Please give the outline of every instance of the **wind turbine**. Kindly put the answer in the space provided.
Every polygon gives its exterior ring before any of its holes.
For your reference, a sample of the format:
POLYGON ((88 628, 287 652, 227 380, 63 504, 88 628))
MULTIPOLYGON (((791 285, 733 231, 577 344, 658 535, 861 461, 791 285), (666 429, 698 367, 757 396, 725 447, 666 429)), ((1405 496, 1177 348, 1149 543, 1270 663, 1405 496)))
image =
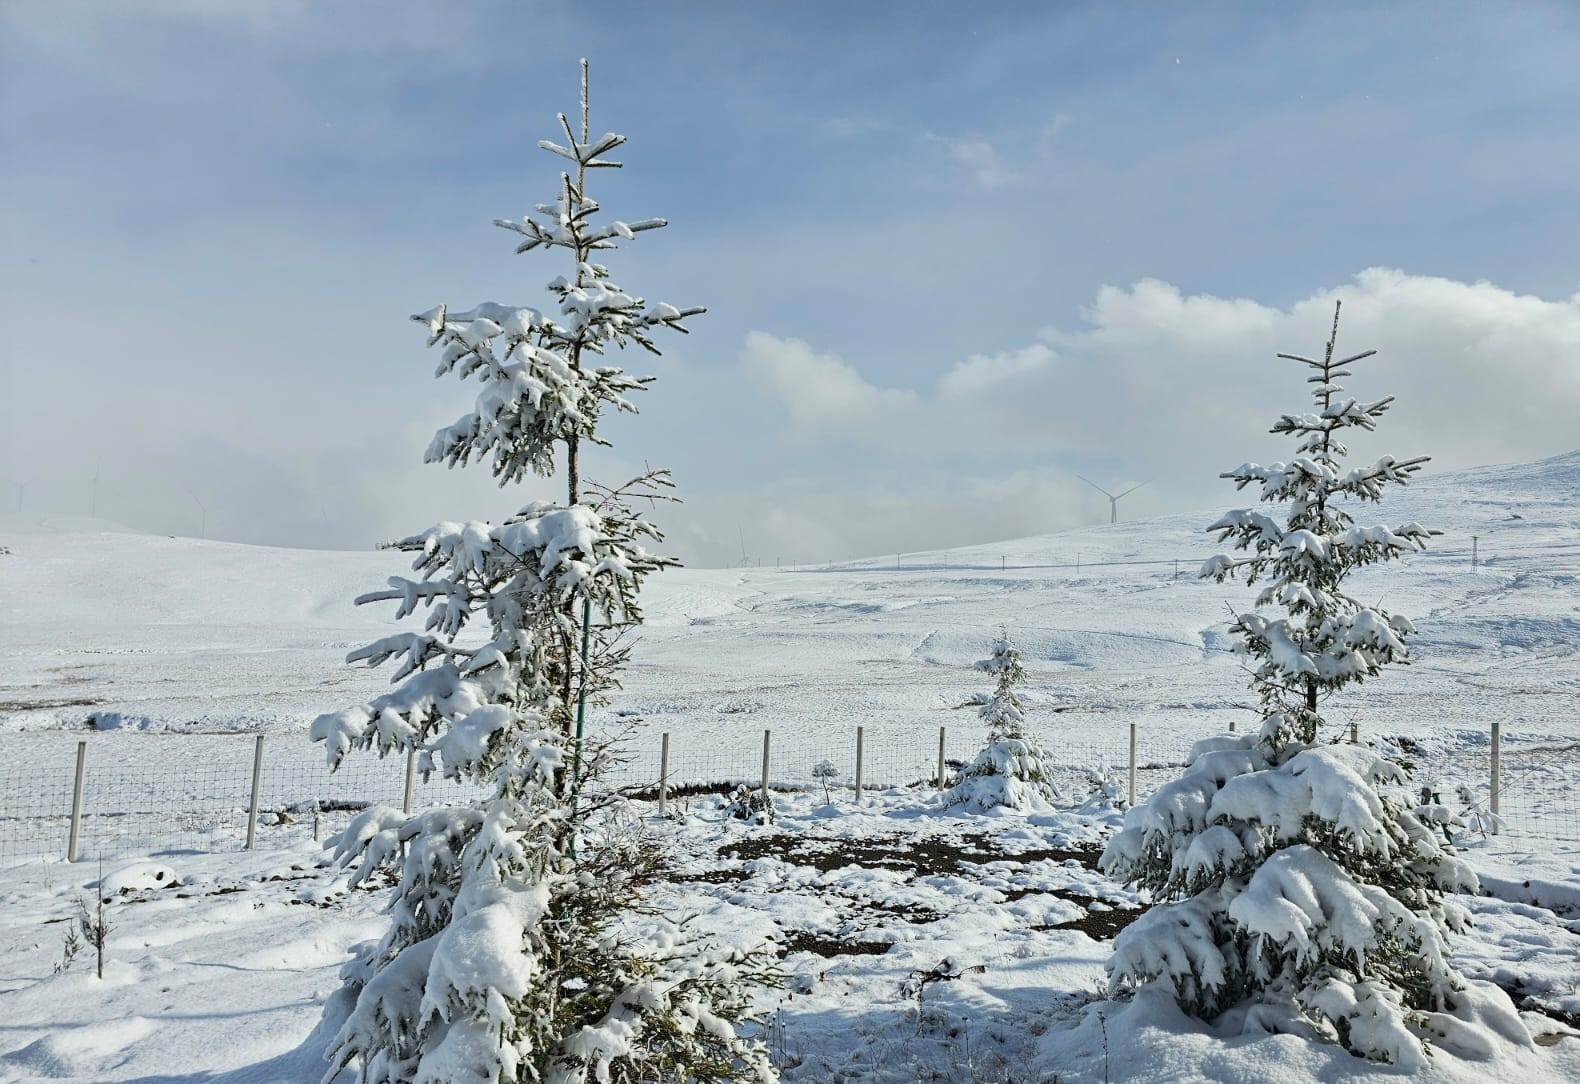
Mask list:
POLYGON ((1110 500, 1111 514, 1110 524, 1118 523, 1117 514, 1117 504, 1120 499, 1147 484, 1146 482, 1139 483, 1121 493, 1116 495, 1109 492, 1083 476, 1076 475, 1081 480, 1104 494, 1110 500))
POLYGON ((183 487, 200 509, 200 537, 206 540, 206 520, 207 510, 206 505, 191 488, 183 485, 183 487))

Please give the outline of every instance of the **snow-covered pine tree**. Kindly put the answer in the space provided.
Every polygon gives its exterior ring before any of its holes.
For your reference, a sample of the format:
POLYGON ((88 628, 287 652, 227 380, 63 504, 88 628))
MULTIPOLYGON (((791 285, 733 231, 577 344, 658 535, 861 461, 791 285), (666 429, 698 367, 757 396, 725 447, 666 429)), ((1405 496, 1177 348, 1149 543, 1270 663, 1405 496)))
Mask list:
POLYGON ((1046 755, 1034 738, 1027 734, 1024 726, 1025 708, 1015 689, 1026 678, 1019 652, 1006 630, 1002 630, 990 657, 976 662, 976 668, 994 676, 996 686, 991 694, 980 694, 965 705, 979 704, 979 714, 988 727, 987 743, 943 797, 945 807, 961 805, 981 812, 1002 806, 1013 809, 1046 808, 1057 796, 1046 766, 1046 755))
POLYGON ((1393 399, 1362 402, 1345 396, 1337 382, 1373 351, 1335 360, 1339 307, 1322 360, 1282 354, 1309 370, 1317 410, 1282 416, 1271 430, 1297 439, 1295 457, 1265 466, 1249 463, 1225 474, 1241 488, 1255 484, 1270 510, 1236 509, 1209 527, 1243 554, 1215 556, 1202 567, 1203 578, 1264 580, 1255 612, 1237 614, 1231 628, 1250 664, 1265 716, 1260 733, 1197 742, 1184 774, 1129 813, 1100 860, 1107 873, 1147 890, 1156 906, 1118 936, 1109 969, 1111 993, 1146 986, 1168 990, 1185 1010, 1208 1020, 1241 1011, 1246 1030, 1312 1030, 1367 1058, 1419 1066, 1429 1041, 1467 1054, 1489 1047, 1466 1031, 1490 1027, 1514 1042, 1529 1042, 1504 994, 1484 984, 1467 983, 1450 965, 1446 935, 1468 920, 1464 909, 1445 895, 1476 890, 1476 876, 1416 813, 1405 770, 1382 752, 1360 746, 1318 743, 1321 698, 1377 674, 1385 663, 1407 661, 1408 620, 1345 595, 1344 582, 1353 570, 1423 548, 1430 531, 1419 525, 1357 527, 1341 500, 1378 501, 1388 485, 1404 485, 1427 459, 1383 457, 1370 466, 1345 468, 1345 430, 1372 430, 1393 399))
POLYGON ((558 447, 565 452, 567 503, 532 503, 502 523, 442 523, 393 545, 414 555, 415 578, 400 577, 356 602, 397 601, 400 619, 426 608, 426 630, 387 637, 349 655, 372 666, 399 658, 394 690, 363 706, 319 717, 311 728, 335 768, 351 750, 419 751, 421 769, 480 786, 479 802, 409 815, 378 806, 357 817, 337 842, 341 860, 360 863, 355 881, 385 870, 395 878, 388 929, 379 941, 362 946, 342 973, 346 984, 331 1011, 346 1015, 328 1051, 332 1078, 349 1064, 368 1084, 500 1084, 504 1082, 769 1081, 775 1077, 760 1045, 740 1038, 735 1027, 751 1014, 747 985, 758 964, 752 952, 697 942, 638 901, 665 861, 658 846, 613 819, 613 797, 598 785, 608 746, 582 742, 584 707, 610 685, 627 651, 619 636, 641 620, 636 596, 646 576, 676 562, 644 548, 660 535, 629 503, 669 486, 667 473, 656 470, 614 490, 581 480, 580 443, 597 442, 601 412, 634 409, 624 396, 648 383, 593 361, 632 342, 657 353, 649 334, 703 311, 645 302, 615 284, 594 256, 664 221, 595 223, 598 205, 585 191, 588 170, 619 165, 606 157, 624 137, 589 135, 585 60, 579 135, 562 114, 565 142, 539 145, 571 163, 555 200, 522 221, 496 223, 527 237, 517 251, 562 249, 571 257, 572 274, 549 282, 553 312, 487 303, 459 313, 442 306, 417 317, 443 352, 438 371, 481 383, 473 409, 437 434, 425 458, 453 466, 488 457, 500 484, 553 473, 558 447))

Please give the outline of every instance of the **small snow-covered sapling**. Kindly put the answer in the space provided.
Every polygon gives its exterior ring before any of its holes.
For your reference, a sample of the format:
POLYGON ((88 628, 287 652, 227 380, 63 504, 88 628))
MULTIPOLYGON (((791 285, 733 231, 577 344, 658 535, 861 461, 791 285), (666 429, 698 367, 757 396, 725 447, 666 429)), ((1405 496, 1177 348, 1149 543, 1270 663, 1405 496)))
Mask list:
POLYGON ((823 759, 814 765, 812 769, 813 778, 822 784, 825 796, 825 805, 831 805, 830 785, 833 781, 838 779, 841 774, 840 770, 830 759, 823 759))
POLYGON ((1006 630, 1002 630, 990 656, 976 663, 976 668, 995 677, 993 693, 976 695, 960 706, 975 706, 987 729, 987 744, 959 774, 941 801, 946 807, 958 806, 982 812, 996 808, 1031 809, 1046 807, 1058 797, 1047 768, 1047 757, 1040 744, 1024 729, 1025 709, 1016 688, 1026 678, 1019 651, 1006 630))

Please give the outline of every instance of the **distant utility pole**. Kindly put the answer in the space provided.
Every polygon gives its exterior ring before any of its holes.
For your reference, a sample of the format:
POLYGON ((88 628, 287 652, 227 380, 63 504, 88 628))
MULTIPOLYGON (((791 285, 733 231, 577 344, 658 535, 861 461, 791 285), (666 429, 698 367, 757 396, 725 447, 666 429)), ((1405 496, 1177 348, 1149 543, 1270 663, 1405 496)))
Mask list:
POLYGON ((1117 514, 1117 504, 1120 499, 1147 484, 1146 482, 1140 483, 1116 495, 1109 492, 1083 476, 1077 475, 1082 481, 1096 489, 1110 499, 1111 515, 1110 524, 1118 523, 1117 514))

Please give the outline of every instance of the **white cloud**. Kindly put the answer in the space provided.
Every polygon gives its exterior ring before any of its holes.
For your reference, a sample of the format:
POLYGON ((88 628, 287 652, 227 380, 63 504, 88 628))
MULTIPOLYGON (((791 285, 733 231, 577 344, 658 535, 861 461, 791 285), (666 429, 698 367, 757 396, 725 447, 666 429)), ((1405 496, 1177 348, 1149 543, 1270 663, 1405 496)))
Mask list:
POLYGON ((947 372, 938 382, 938 395, 941 400, 970 397, 990 393, 1003 386, 1012 386, 1018 381, 1033 377, 1054 363, 1055 355, 1051 348, 1041 342, 1020 349, 992 355, 973 355, 947 372))
MULTIPOLYGON (((1004 491, 998 480, 1009 477, 1070 478, 1076 469, 1111 482, 1152 480, 1129 510, 1133 514, 1207 506, 1227 497, 1217 473, 1247 459, 1271 460, 1292 454, 1287 442, 1266 432, 1278 415, 1308 405, 1304 373, 1276 353, 1320 353, 1338 300, 1343 302, 1340 351, 1379 350, 1344 383, 1357 398, 1398 397, 1378 433, 1355 441, 1355 454, 1430 454, 1437 469, 1531 459, 1574 449, 1580 437, 1580 296, 1550 301, 1497 287, 1374 268, 1280 310, 1246 299, 1188 295, 1157 279, 1099 291, 1079 330, 1046 329, 1026 348, 965 358, 923 391, 875 385, 839 356, 817 353, 805 342, 752 333, 741 363, 783 407, 792 435, 832 456, 856 445, 866 450, 869 477, 885 471, 905 481, 885 484, 884 493, 905 499, 893 508, 859 499, 837 520, 853 552, 916 548, 927 513, 899 511, 906 500, 927 509, 930 494, 943 492, 978 509, 970 521, 980 542, 1026 529, 1025 492, 1004 491)), ((1037 521, 1067 523, 1088 498, 1063 484, 1037 499, 1060 501, 1037 521)), ((848 500, 863 483, 830 482, 848 500)))
POLYGON ((877 388, 863 379, 858 372, 835 355, 815 353, 806 342, 796 339, 782 339, 756 331, 748 334, 740 361, 747 375, 771 393, 782 404, 798 434, 814 438, 829 432, 855 436, 872 420, 913 414, 921 407, 921 397, 911 390, 877 388))
POLYGON ((992 143, 983 138, 965 138, 944 136, 929 132, 926 139, 944 147, 951 160, 967 169, 980 187, 990 190, 997 189, 1019 179, 1019 174, 1004 161, 992 143))

